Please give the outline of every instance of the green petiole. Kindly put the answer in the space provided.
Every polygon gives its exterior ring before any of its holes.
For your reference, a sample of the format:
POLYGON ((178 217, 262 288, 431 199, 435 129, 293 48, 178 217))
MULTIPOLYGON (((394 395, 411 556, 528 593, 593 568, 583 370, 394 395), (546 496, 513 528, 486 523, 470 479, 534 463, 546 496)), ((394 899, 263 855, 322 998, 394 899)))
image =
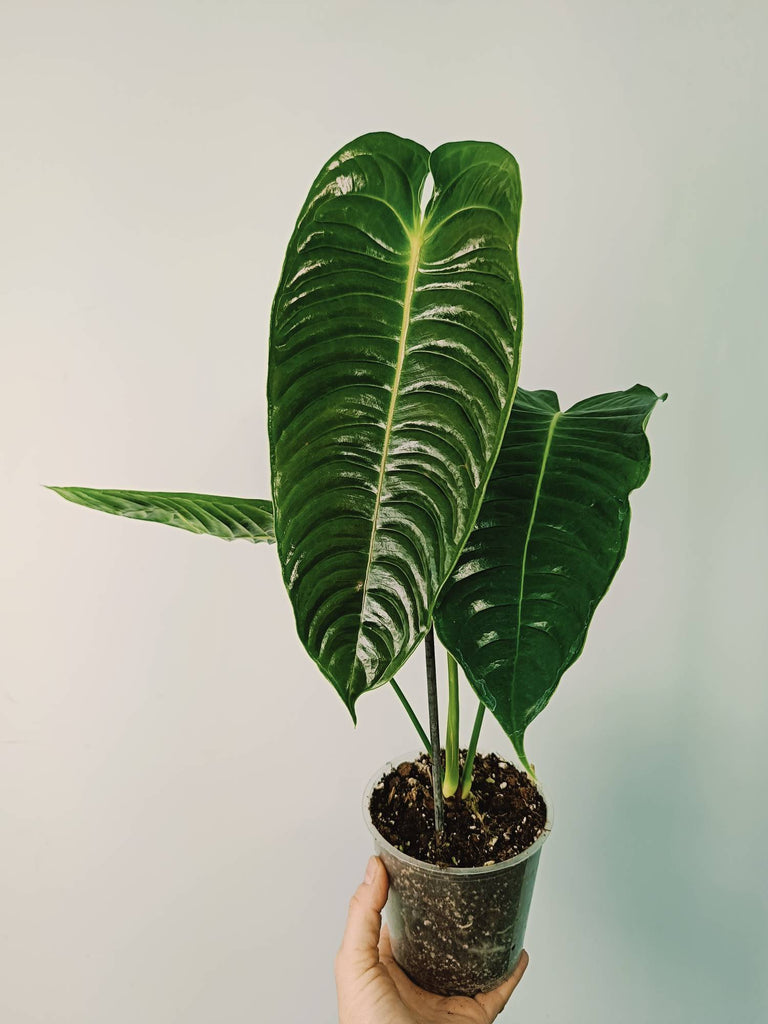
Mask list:
POLYGON ((448 712, 445 750, 446 763, 443 784, 443 796, 449 798, 454 796, 459 786, 459 697, 458 664, 449 651, 447 655, 448 673, 448 712))
POLYGON ((475 719, 462 777, 461 794, 461 799, 467 799, 471 790, 473 766, 476 753, 479 736, 485 710, 485 705, 480 701, 475 719))
POLYGON ((421 741, 430 757, 432 754, 432 746, 417 716, 410 703, 393 677, 390 681, 392 687, 417 731, 421 741))

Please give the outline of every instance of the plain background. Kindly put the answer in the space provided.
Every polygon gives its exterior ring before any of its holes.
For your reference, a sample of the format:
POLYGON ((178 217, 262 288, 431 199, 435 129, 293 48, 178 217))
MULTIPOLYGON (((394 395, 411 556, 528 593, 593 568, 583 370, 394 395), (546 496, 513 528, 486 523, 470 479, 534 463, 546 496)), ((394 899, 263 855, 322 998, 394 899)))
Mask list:
MULTIPOLYGON (((389 129, 431 146, 467 137, 496 140, 519 157, 525 197, 519 255, 525 296, 523 385, 558 389, 563 403, 641 382, 671 395, 650 422, 654 469, 635 499, 630 551, 580 658, 529 735, 528 747, 555 808, 556 828, 543 854, 527 940, 532 965, 504 1020, 585 1024, 764 1022, 768 1014, 766 601, 768 492, 766 412, 766 13, 760 2, 397 2, 4 2, 1 8, 0 292, 2 501, 0 696, 0 1019, 6 1024, 333 1022, 332 958, 370 847, 358 809, 364 784, 381 762, 415 747, 411 727, 387 687, 360 701, 358 729, 298 644, 272 548, 233 544, 105 516, 63 503, 41 483, 269 494, 264 392, 269 308, 288 236, 314 174, 336 148, 367 130, 389 129)), ((422 709, 420 655, 400 680, 422 709)), ((482 745, 509 751, 501 732, 489 724, 482 745)))

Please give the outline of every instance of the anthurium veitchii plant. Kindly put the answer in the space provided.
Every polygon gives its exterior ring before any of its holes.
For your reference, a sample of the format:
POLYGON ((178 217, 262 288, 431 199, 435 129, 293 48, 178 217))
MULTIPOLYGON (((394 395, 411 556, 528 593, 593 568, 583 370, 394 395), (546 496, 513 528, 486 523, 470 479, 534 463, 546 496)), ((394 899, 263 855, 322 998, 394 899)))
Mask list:
MULTIPOLYGON (((426 736, 395 676, 423 640, 434 651, 433 627, 447 652, 449 691, 443 795, 469 798, 474 754, 485 709, 495 715, 530 774, 524 732, 549 701, 563 674, 581 652, 594 610, 609 586, 626 550, 630 518, 629 493, 644 482, 651 464, 645 425, 659 397, 644 385, 589 398, 562 412, 554 392, 518 389, 523 308, 516 253, 521 203, 519 168, 509 152, 490 142, 447 143, 430 152, 419 144, 384 132, 355 139, 336 153, 315 178, 290 240, 272 310, 267 393, 272 500, 183 493, 53 487, 70 501, 117 515, 166 524, 231 540, 275 544, 302 645, 355 718, 357 699, 374 688, 391 683, 431 754, 440 742, 436 709, 426 736), (480 701, 461 778, 459 771, 458 706, 459 666, 480 701)), ((436 708, 434 672, 428 671, 430 706, 436 708)))

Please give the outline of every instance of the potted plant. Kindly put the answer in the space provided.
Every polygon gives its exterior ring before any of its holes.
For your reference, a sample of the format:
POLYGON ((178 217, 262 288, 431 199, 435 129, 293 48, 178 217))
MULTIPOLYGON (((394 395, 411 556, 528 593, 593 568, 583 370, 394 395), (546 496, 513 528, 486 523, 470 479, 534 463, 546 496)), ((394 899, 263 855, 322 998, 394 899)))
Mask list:
POLYGON ((520 952, 540 849, 551 827, 551 815, 524 747, 525 729, 548 703, 563 673, 581 652, 589 623, 625 552, 629 523, 629 495, 648 475, 650 460, 645 425, 659 397, 643 386, 587 399, 562 412, 554 392, 518 389, 522 309, 516 254, 521 198, 518 164, 507 151, 491 143, 450 143, 433 150, 384 132, 355 139, 328 160, 309 191, 289 244, 272 311, 267 390, 273 501, 181 493, 55 488, 64 498, 101 510, 231 539, 275 543, 302 644, 355 718, 358 697, 384 684, 391 686, 417 730, 424 753, 378 772, 366 792, 364 812, 391 879, 389 914, 395 957, 418 983, 434 992, 472 994, 492 988, 511 972, 520 952), (425 647, 430 718, 428 736, 396 681, 396 673, 423 641, 425 647), (484 710, 490 710, 511 740, 523 770, 498 755, 476 755, 484 710), (480 701, 466 752, 459 745, 459 666, 480 701), (440 739, 434 632, 446 648, 449 685, 445 742, 440 739))

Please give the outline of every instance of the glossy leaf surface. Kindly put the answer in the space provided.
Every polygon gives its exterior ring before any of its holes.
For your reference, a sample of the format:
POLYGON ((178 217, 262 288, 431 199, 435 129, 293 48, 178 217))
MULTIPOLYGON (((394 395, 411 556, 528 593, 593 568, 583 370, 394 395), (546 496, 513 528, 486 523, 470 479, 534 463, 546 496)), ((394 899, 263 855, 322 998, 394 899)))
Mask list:
POLYGON ((231 497, 203 494, 164 492, 149 492, 133 490, 112 490, 72 487, 49 487, 67 500, 87 507, 119 516, 170 525, 198 534, 208 534, 228 541, 243 539, 257 543, 261 542, 274 543, 272 506, 269 500, 231 497))
POLYGON ((417 143, 384 133, 363 136, 342 149, 322 169, 301 212, 289 246, 273 308, 268 387, 272 482, 278 552, 302 643, 353 712, 358 695, 390 679, 426 633, 437 595, 471 530, 509 416, 518 373, 521 299, 515 258, 521 188, 515 158, 494 144, 470 142, 444 145, 430 154, 417 143), (435 187, 423 215, 420 197, 430 171, 435 187))
POLYGON ((434 617, 441 641, 462 666, 475 691, 504 728, 527 768, 523 737, 527 727, 545 707, 566 670, 580 654, 596 606, 605 593, 625 553, 630 520, 629 494, 649 475, 650 455, 645 426, 658 397, 646 387, 638 385, 626 391, 592 397, 561 413, 554 392, 517 390, 514 408, 477 523, 442 594, 434 617))

